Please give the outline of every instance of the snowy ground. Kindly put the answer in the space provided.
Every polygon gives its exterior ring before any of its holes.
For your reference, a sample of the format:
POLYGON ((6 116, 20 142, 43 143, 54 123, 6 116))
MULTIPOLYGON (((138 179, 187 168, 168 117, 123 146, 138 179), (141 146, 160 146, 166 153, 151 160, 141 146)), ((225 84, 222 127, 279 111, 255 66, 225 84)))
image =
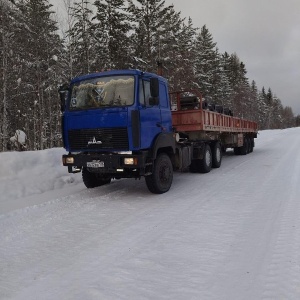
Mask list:
POLYGON ((260 133, 253 153, 246 156, 235 156, 229 151, 223 160, 221 168, 205 174, 176 173, 171 191, 162 195, 154 195, 149 193, 143 181, 127 180, 114 181, 109 185, 90 190, 86 189, 81 181, 81 174, 69 175, 61 163, 62 148, 36 152, 0 153, 0 299, 92 299, 116 300, 171 299, 248 300, 265 299, 300 300, 300 128, 286 130, 265 131, 260 133))

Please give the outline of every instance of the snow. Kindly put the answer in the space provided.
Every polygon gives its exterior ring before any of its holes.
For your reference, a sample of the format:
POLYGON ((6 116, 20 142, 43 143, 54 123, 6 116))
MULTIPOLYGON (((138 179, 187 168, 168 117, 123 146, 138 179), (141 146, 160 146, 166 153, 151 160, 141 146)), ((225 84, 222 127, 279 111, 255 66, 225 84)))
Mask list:
POLYGON ((284 130, 273 130, 260 132, 254 152, 245 156, 236 156, 230 151, 224 156, 221 168, 212 170, 209 174, 176 173, 171 190, 164 195, 154 195, 148 192, 144 180, 137 181, 133 179, 117 180, 108 185, 93 189, 86 189, 81 181, 81 174, 68 174, 66 168, 61 165, 62 148, 32 152, 0 153, 0 245, 0 299, 173 299, 244 299, 300 299, 300 204, 299 197, 300 175, 300 127, 284 130))

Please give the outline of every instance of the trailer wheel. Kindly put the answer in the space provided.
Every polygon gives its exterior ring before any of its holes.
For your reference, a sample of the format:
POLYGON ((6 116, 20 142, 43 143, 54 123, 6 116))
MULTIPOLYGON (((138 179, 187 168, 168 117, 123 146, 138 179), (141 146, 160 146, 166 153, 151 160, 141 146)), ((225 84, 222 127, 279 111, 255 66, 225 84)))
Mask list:
POLYGON ((212 167, 212 152, 210 146, 207 144, 205 144, 204 151, 204 155, 202 159, 196 159, 192 160, 190 167, 190 172, 195 173, 209 173, 212 167))
POLYGON ((93 188, 107 184, 111 182, 111 178, 106 178, 96 173, 89 172, 87 168, 85 166, 82 170, 82 178, 84 183, 87 188, 93 188))
POLYGON ((199 164, 200 160, 199 159, 195 159, 191 161, 190 168, 189 168, 191 173, 197 173, 201 172, 199 170, 199 164))
POLYGON ((245 138, 247 139, 248 146, 247 150, 247 154, 251 152, 251 141, 250 137, 245 138))
POLYGON ((244 143, 242 147, 240 147, 240 154, 242 155, 246 155, 248 152, 248 147, 249 149, 248 144, 249 144, 248 142, 248 138, 246 137, 244 137, 244 143))
POLYGON ((207 144, 206 143, 204 150, 204 155, 203 159, 200 159, 199 162, 199 169, 200 173, 207 173, 211 171, 212 165, 212 152, 210 146, 207 144))
POLYGON ((219 142, 217 142, 213 144, 212 151, 212 168, 219 168, 221 166, 222 156, 222 148, 219 142))
POLYGON ((161 194, 167 192, 170 188, 172 184, 173 176, 173 167, 170 159, 168 155, 163 153, 159 154, 154 162, 153 171, 151 175, 145 177, 146 184, 150 192, 157 194, 161 194))
POLYGON ((234 147, 234 154, 237 155, 241 155, 241 147, 234 147))
POLYGON ((254 139, 252 138, 250 138, 250 151, 248 152, 252 153, 254 148, 254 139))

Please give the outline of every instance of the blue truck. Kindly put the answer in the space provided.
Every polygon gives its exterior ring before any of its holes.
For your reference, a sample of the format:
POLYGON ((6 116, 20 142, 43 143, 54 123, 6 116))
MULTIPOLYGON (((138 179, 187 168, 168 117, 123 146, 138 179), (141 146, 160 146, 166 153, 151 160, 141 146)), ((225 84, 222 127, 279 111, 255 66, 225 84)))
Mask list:
POLYGON ((61 86, 59 90, 61 102, 62 118, 62 134, 64 147, 68 153, 62 156, 63 165, 68 167, 68 173, 82 172, 82 178, 86 188, 92 188, 111 183, 111 179, 132 178, 138 179, 145 177, 146 184, 150 192, 158 194, 167 192, 171 188, 174 170, 189 170, 193 172, 208 173, 211 169, 220 167, 222 158, 222 151, 229 147, 234 148, 236 154, 246 154, 252 152, 257 131, 256 123, 232 117, 221 112, 209 110, 202 98, 200 93, 193 91, 183 91, 169 93, 167 80, 159 75, 138 70, 113 70, 81 76, 73 79, 70 83, 61 86))

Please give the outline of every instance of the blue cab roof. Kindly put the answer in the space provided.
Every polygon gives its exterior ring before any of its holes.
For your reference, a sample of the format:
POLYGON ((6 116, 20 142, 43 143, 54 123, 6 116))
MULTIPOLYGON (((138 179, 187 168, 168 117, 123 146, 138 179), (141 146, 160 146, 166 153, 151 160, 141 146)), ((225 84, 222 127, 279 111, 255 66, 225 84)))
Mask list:
POLYGON ((100 77, 107 76, 126 75, 132 75, 132 76, 136 75, 148 77, 154 77, 158 78, 162 81, 166 81, 166 79, 158 75, 153 73, 145 72, 139 70, 133 69, 129 69, 127 70, 116 70, 106 71, 88 74, 76 77, 71 80, 71 84, 75 83, 76 82, 90 79, 100 77))

